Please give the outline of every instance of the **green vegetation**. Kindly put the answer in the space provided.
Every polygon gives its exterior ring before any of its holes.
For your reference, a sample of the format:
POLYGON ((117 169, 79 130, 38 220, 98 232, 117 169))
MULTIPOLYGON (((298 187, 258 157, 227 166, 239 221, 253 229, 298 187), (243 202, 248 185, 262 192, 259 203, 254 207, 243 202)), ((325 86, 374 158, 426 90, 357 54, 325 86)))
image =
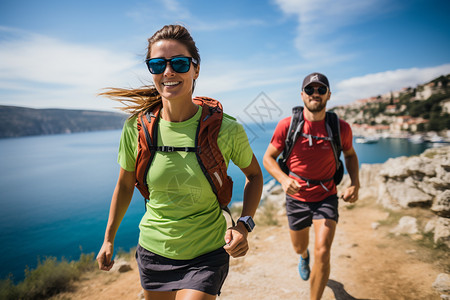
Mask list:
POLYGON ((275 204, 269 201, 264 201, 260 206, 258 209, 258 213, 255 218, 255 223, 256 221, 258 225, 267 226, 275 226, 279 225, 279 222, 277 216, 278 209, 276 208, 275 204))
POLYGON ((37 268, 33 270, 25 269, 25 280, 15 285, 11 277, 0 281, 0 300, 33 299, 45 299, 60 292, 70 290, 74 282, 80 278, 83 273, 94 270, 97 266, 93 254, 81 254, 79 261, 75 262, 69 262, 65 260, 58 261, 53 257, 46 258, 43 262, 39 261, 37 268))

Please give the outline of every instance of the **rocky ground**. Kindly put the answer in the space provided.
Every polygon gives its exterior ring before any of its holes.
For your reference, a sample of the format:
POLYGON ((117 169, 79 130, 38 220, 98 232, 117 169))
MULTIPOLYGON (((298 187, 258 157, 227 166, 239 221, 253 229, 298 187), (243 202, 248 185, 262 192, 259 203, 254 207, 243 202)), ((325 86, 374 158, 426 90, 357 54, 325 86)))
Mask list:
MULTIPOLYGON (((450 241, 449 225, 450 199, 448 191, 450 183, 450 147, 423 154, 410 160, 400 158, 382 165, 363 166, 360 173, 361 181, 360 200, 353 205, 340 201, 340 218, 332 249, 332 266, 330 278, 322 299, 350 300, 355 299, 450 299, 450 252, 448 248, 450 241), (413 201, 405 203, 405 197, 413 201)), ((230 272, 222 290, 221 300, 252 299, 309 299, 309 283, 301 280, 297 272, 298 257, 291 247, 284 207, 284 195, 279 187, 266 185, 263 197, 263 204, 258 210, 255 231, 249 235, 251 251, 243 258, 231 259, 230 272)), ((131 256, 128 260, 131 270, 124 272, 94 272, 87 274, 82 281, 76 284, 72 292, 58 295, 53 299, 141 299, 142 294, 135 260, 131 256)), ((344 178, 342 186, 348 184, 348 178, 344 178)), ((311 231, 311 246, 314 235, 311 231)))

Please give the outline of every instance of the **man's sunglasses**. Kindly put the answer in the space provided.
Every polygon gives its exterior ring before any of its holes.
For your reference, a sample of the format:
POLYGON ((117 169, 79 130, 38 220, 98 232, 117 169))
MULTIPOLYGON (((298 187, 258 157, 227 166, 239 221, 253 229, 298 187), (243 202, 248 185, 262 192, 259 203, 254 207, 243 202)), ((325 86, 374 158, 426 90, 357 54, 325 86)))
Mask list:
POLYGON ((191 62, 195 65, 197 65, 197 60, 191 57, 174 57, 170 59, 160 58, 151 58, 145 60, 147 67, 151 74, 161 74, 165 71, 168 61, 171 67, 175 72, 180 73, 184 73, 188 72, 190 68, 191 62))
POLYGON ((318 94, 321 95, 325 95, 327 93, 328 89, 328 88, 324 86, 316 87, 316 88, 311 86, 307 86, 304 88, 304 92, 308 95, 310 96, 313 95, 315 90, 317 90, 318 94))

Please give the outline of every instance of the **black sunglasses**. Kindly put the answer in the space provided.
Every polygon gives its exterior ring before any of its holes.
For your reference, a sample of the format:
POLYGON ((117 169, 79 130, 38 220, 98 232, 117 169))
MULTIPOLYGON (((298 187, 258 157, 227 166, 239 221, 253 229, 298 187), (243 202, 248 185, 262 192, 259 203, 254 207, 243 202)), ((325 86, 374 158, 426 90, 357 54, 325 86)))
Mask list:
POLYGON ((313 95, 315 90, 317 90, 318 94, 321 95, 325 95, 327 93, 328 89, 328 88, 324 86, 316 87, 316 88, 311 86, 307 86, 304 88, 304 92, 308 95, 310 96, 313 95))
POLYGON ((191 62, 195 65, 197 65, 197 60, 191 57, 185 57, 179 56, 181 57, 174 57, 169 59, 161 58, 151 58, 145 60, 147 67, 151 74, 162 74, 166 68, 168 61, 171 67, 175 72, 180 73, 185 73, 189 71, 191 62))

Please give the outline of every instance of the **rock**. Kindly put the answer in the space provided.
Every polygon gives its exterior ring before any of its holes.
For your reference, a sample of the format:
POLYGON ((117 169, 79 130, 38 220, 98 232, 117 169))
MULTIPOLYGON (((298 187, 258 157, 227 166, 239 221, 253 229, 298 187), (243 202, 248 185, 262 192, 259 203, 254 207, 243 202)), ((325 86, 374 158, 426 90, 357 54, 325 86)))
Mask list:
POLYGON ((429 220, 425 226, 423 231, 425 232, 423 233, 428 233, 433 232, 436 226, 436 222, 437 220, 435 219, 431 219, 433 220, 429 220))
POLYGON ((404 216, 399 220, 399 224, 393 229, 389 232, 394 233, 397 235, 404 234, 415 234, 418 232, 417 225, 417 219, 409 216, 404 216))
POLYGON ((422 207, 426 207, 431 205, 433 199, 430 195, 425 193, 421 190, 417 188, 412 178, 406 178, 404 182, 393 180, 388 180, 386 183, 386 190, 389 195, 396 200, 399 205, 403 208, 414 207, 418 206, 422 207))
POLYGON ((425 177, 423 176, 432 177, 436 176, 436 169, 435 162, 429 158, 425 156, 419 156, 421 157, 414 156, 407 160, 405 167, 410 175, 414 175, 420 177, 425 177))
POLYGON ((114 265, 111 269, 111 271, 115 272, 124 273, 129 271, 132 270, 130 263, 124 259, 120 258, 116 258, 115 261, 114 265))
POLYGON ((373 222, 371 225, 372 229, 376 230, 377 229, 379 228, 380 224, 377 222, 373 222))
POLYGON ((450 219, 446 218, 438 218, 436 222, 436 226, 434 232, 434 242, 437 243, 442 243, 446 245, 446 246, 450 248, 450 219))
POLYGON ((381 169, 380 171, 380 175, 387 178, 404 178, 408 176, 409 175, 407 169, 403 166, 405 166, 408 159, 407 157, 399 157, 397 158, 392 158, 388 159, 381 169))
POLYGON ((436 214, 442 217, 450 218, 450 190, 447 190, 443 192, 438 194, 434 200, 431 210, 436 214))
POLYGON ((432 285, 432 287, 440 293, 450 293, 450 275, 445 273, 440 273, 435 280, 432 285))

